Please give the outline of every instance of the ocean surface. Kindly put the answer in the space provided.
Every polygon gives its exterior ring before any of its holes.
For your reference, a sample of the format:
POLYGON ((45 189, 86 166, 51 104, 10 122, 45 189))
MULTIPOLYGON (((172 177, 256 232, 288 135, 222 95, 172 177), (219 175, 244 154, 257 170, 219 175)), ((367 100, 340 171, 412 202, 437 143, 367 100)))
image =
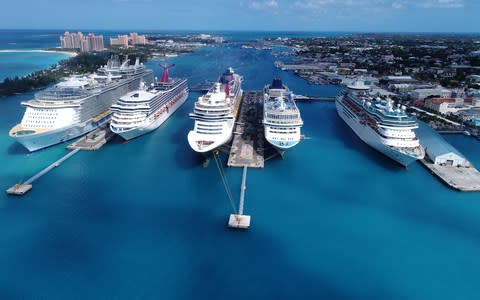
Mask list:
MULTIPOLYGON (((200 157, 190 150, 186 137, 194 122, 187 118, 199 93, 191 92, 187 102, 161 127, 153 133, 125 143, 117 138, 97 152, 80 152, 34 183, 32 191, 22 197, 11 197, 0 191, 0 299, 379 299, 480 299, 480 197, 478 193, 462 193, 450 190, 417 162, 405 169, 368 147, 337 116, 333 102, 298 103, 304 122, 303 132, 308 138, 286 153, 285 159, 268 160, 264 169, 248 171, 245 212, 253 217, 249 231, 232 231, 225 225, 232 210, 214 163, 204 168, 200 157)), ((271 52, 222 46, 204 48, 194 53, 167 60, 177 65, 169 72, 173 76, 187 76, 191 84, 216 79, 226 67, 231 66, 244 77, 244 90, 260 89, 275 76, 280 76, 294 93, 312 95, 336 95, 338 87, 310 85, 292 73, 286 73, 274 68, 271 52)), ((30 154, 8 136, 8 130, 21 120, 23 112, 20 101, 32 98, 31 93, 0 99, 0 188, 4 189, 29 177, 66 153, 65 144, 30 154)), ((475 165, 480 167, 480 142, 464 135, 446 135, 447 139, 475 165)), ((229 183, 237 202, 240 189, 241 169, 225 168, 229 183)), ((26 41, 40 32, 20 31, 9 36, 9 41, 26 41)), ((37 44, 28 44, 25 48, 37 50, 57 38, 46 37, 37 44)), ((231 40, 247 40, 248 33, 230 33, 231 40)), ((160 75, 158 61, 151 61, 147 63, 160 75)))

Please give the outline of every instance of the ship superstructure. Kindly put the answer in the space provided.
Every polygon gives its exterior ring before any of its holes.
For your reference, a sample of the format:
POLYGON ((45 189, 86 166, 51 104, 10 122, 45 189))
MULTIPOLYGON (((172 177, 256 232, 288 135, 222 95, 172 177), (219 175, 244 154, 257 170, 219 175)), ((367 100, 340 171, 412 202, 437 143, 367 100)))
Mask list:
POLYGON ((110 106, 121 96, 137 88, 142 81, 149 85, 153 80, 153 71, 145 67, 137 58, 135 64, 131 65, 127 57, 121 63, 118 56, 112 56, 104 67, 99 68, 97 73, 72 76, 65 79, 59 83, 36 94, 33 100, 25 101, 21 103, 26 109, 21 122, 10 130, 9 134, 30 151, 34 151, 65 141, 78 137, 108 122, 111 115, 110 106))
POLYGON ((267 84, 264 88, 264 116, 263 120, 265 139, 282 154, 288 149, 298 144, 301 139, 301 132, 300 130, 303 124, 300 114, 300 112, 293 98, 293 94, 282 82, 280 78, 275 78, 271 84, 267 84))
POLYGON ((194 128, 188 134, 188 141, 191 148, 196 152, 205 153, 217 148, 226 143, 231 139, 234 125, 237 115, 243 91, 241 90, 242 77, 234 72, 233 68, 228 68, 220 77, 206 94, 202 96, 195 103, 194 112, 189 115, 195 121, 194 128))
POLYGON ((358 81, 348 87, 348 90, 337 97, 336 102, 337 113, 345 122, 357 135, 361 139, 370 146, 406 167, 413 161, 424 158, 425 152, 418 139, 414 131, 418 126, 416 119, 406 113, 406 107, 399 104, 395 105, 390 98, 374 97, 368 94, 369 87, 365 86, 363 82, 358 81))
POLYGON ((168 69, 175 65, 161 65, 164 69, 161 80, 157 80, 149 86, 141 82, 139 89, 128 93, 120 98, 111 108, 113 113, 110 125, 111 130, 126 140, 129 140, 149 132, 157 128, 167 120, 186 100, 188 96, 188 87, 186 78, 169 78, 168 69))

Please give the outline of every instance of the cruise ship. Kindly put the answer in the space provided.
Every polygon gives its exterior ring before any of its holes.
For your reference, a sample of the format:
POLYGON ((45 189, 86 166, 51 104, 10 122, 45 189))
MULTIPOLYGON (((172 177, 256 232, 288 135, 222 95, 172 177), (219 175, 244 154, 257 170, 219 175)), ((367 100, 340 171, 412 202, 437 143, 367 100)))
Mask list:
POLYGON ((188 96, 187 78, 169 78, 168 69, 175 65, 162 65, 163 69, 162 79, 148 86, 141 82, 139 89, 131 92, 121 97, 111 108, 113 114, 110 123, 110 127, 111 131, 119 135, 125 140, 129 140, 152 131, 156 129, 168 119, 186 100, 188 96))
POLYGON ((36 94, 34 99, 20 103, 27 108, 20 123, 10 130, 9 135, 14 138, 30 151, 35 151, 59 143, 78 137, 108 122, 111 115, 110 107, 121 96, 138 88, 141 81, 150 84, 153 80, 153 71, 145 67, 137 58, 135 64, 131 65, 127 56, 122 63, 117 55, 110 58, 105 66, 99 68, 97 73, 69 77, 59 83, 36 94))
POLYGON ((391 99, 382 99, 378 97, 371 97, 368 93, 369 87, 360 81, 356 81, 352 85, 348 86, 348 90, 337 97, 336 102, 337 113, 354 132, 366 143, 378 151, 389 157, 405 167, 417 159, 422 159, 425 154, 424 150, 415 134, 414 129, 419 128, 416 120, 405 112, 406 107, 399 104, 395 105, 391 99))
POLYGON ((299 110, 293 98, 293 94, 282 82, 280 78, 275 78, 271 84, 267 84, 264 88, 264 117, 263 119, 265 139, 282 154, 288 149, 298 144, 301 139, 300 129, 303 124, 299 110))
POLYGON ((188 141, 191 148, 195 151, 201 153, 205 153, 215 149, 231 140, 231 138, 243 91, 241 90, 242 77, 234 72, 232 68, 228 68, 220 77, 206 94, 198 98, 194 107, 194 112, 189 115, 195 121, 194 128, 188 134, 188 141))

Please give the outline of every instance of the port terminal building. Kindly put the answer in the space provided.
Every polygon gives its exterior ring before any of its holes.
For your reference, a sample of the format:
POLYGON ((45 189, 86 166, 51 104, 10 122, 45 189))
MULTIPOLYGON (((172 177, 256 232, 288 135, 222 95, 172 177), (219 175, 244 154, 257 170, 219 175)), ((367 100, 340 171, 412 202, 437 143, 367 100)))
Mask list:
POLYGON ((450 144, 438 133, 423 122, 419 121, 419 127, 416 131, 417 136, 420 140, 420 144, 425 148, 426 155, 429 160, 436 165, 442 166, 465 167, 470 167, 470 162, 455 148, 450 144))

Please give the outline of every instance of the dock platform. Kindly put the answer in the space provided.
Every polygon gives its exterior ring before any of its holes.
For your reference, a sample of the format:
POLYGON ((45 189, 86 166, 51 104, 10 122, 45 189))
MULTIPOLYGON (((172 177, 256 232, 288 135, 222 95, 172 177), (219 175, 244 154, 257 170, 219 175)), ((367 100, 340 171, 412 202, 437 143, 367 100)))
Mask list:
POLYGON ((29 191, 31 190, 32 186, 31 184, 19 183, 18 183, 6 190, 7 194, 20 196, 25 194, 29 191))
POLYGON ((33 182, 53 169, 61 165, 66 160, 74 155, 82 149, 77 149, 71 151, 61 158, 39 172, 22 183, 18 183, 11 187, 6 190, 7 194, 20 196, 25 194, 32 189, 33 182))
POLYGON ((264 145, 265 141, 264 136, 264 130, 262 122, 263 118, 263 93, 260 91, 249 91, 244 93, 241 104, 240 111, 234 130, 234 136, 227 164, 230 167, 242 167, 246 166, 252 168, 264 168, 264 145))
POLYGON ((99 149, 111 139, 115 135, 111 131, 108 125, 104 126, 98 128, 87 134, 78 140, 71 144, 66 147, 70 150, 74 150, 77 149, 94 151, 99 149))
POLYGON ((424 159, 420 160, 420 162, 435 175, 440 179, 446 184, 451 187, 457 190, 469 192, 480 191, 480 172, 476 168, 472 167, 465 167, 445 166, 437 165, 424 159))
POLYGON ((420 160, 420 163, 443 182, 450 187, 459 191, 480 191, 480 172, 456 149, 445 140, 440 134, 423 122, 419 121, 419 127, 416 131, 417 136, 420 140, 420 144, 424 147, 426 153, 424 159, 420 160), (462 162, 453 164, 453 159, 450 164, 443 163, 435 158, 437 157, 445 156, 456 157, 462 162))

